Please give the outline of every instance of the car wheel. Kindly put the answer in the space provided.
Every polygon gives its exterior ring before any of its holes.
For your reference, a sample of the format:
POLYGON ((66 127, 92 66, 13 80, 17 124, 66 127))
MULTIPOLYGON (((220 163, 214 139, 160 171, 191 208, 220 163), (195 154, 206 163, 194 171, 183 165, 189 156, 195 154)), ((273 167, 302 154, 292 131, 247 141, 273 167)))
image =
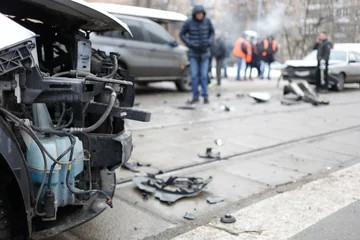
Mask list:
POLYGON ((175 82, 176 88, 179 90, 177 91, 184 92, 191 91, 191 80, 190 69, 188 68, 186 68, 183 73, 183 75, 182 79, 175 82))
POLYGON ((10 240, 11 238, 10 224, 7 210, 9 209, 9 208, 6 203, 6 197, 4 191, 3 192, 0 188, 0 240, 10 240))
POLYGON ((336 91, 342 91, 344 89, 345 79, 345 74, 343 73, 341 73, 337 76, 338 82, 334 87, 336 91))

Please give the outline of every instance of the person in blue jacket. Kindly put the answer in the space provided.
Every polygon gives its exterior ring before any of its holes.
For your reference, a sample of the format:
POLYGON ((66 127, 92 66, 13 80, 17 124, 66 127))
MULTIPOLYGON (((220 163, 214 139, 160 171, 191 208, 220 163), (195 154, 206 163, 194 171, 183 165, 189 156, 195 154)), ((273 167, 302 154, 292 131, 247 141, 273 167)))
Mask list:
POLYGON ((206 13, 204 7, 200 5, 195 5, 192 12, 192 17, 186 20, 180 32, 180 37, 185 44, 189 49, 188 55, 189 55, 191 77, 193 98, 191 104, 199 102, 199 93, 198 86, 200 81, 201 86, 205 104, 209 103, 207 88, 208 82, 208 78, 207 76, 209 63, 210 51, 210 47, 212 44, 214 36, 214 29, 210 19, 206 17, 206 13))

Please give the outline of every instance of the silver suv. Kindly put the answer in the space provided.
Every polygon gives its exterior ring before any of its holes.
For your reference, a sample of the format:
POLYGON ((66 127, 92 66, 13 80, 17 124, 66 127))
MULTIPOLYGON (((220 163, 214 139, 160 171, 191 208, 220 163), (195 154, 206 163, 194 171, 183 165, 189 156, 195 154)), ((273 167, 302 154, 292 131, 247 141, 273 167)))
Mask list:
POLYGON ((120 31, 113 31, 101 33, 93 33, 91 37, 93 48, 102 50, 107 53, 114 52, 120 53, 120 57, 121 67, 128 70, 135 78, 136 83, 140 85, 145 85, 150 82, 169 81, 173 81, 179 91, 186 91, 190 90, 190 74, 188 65, 187 48, 178 44, 172 36, 160 25, 148 19, 138 17, 119 15, 114 15, 128 25, 133 35, 132 38, 128 32, 124 33, 120 31))

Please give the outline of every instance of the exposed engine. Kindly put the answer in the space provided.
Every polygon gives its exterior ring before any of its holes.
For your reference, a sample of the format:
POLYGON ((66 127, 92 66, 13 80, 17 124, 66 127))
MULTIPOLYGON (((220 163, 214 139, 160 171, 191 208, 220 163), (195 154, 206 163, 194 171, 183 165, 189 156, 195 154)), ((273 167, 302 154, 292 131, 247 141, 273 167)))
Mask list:
POLYGON ((62 26, 57 27, 31 19, 20 19, 0 14, 1 24, 9 24, 17 28, 20 38, 6 44, 0 44, 0 112, 9 125, 23 152, 31 179, 35 214, 40 221, 55 221, 61 206, 85 206, 96 198, 103 198, 105 203, 112 207, 111 199, 115 188, 115 176, 112 171, 128 160, 132 150, 131 132, 124 127, 124 118, 142 121, 149 121, 150 113, 130 109, 134 102, 134 81, 127 71, 120 69, 118 63, 119 54, 113 53, 108 56, 103 52, 91 48, 88 32, 62 26), (104 176, 112 181, 105 183, 104 176))

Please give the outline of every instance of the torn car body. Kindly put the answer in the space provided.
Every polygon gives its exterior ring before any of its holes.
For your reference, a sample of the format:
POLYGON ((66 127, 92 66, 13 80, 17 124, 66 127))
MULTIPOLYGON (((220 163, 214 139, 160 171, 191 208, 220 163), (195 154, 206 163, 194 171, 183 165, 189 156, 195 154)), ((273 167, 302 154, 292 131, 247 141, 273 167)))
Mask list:
POLYGON ((0 175, 2 179, 0 186, 0 197, 7 202, 9 212, 6 219, 9 223, 2 232, 11 239, 18 236, 27 239, 43 239, 84 223, 104 211, 107 205, 112 206, 111 199, 115 190, 115 170, 129 159, 133 148, 131 131, 125 128, 124 120, 150 121, 150 113, 132 109, 134 102, 134 79, 128 72, 119 68, 118 61, 119 53, 108 54, 91 48, 90 31, 126 30, 131 34, 126 24, 106 13, 91 8, 86 2, 78 0, 15 0, 0 3, 0 30, 6 37, 0 39, 0 175))

